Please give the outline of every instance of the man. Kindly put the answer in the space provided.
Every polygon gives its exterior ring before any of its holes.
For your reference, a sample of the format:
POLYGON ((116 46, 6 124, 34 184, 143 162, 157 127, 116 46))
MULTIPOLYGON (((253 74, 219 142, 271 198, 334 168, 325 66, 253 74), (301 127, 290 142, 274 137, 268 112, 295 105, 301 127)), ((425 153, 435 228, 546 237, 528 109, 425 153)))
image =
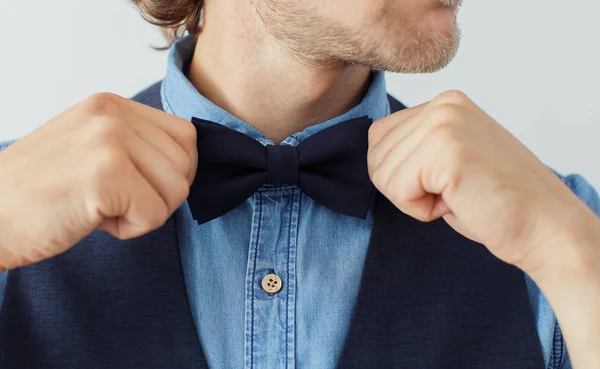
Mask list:
POLYGON ((0 236, 0 261, 3 271, 0 323, 0 367, 5 368, 556 368, 592 368, 600 366, 600 197, 580 175, 563 176, 552 171, 461 92, 447 91, 425 104, 408 109, 386 94, 383 72, 427 73, 441 69, 454 57, 459 41, 456 19, 458 0, 393 0, 369 1, 213 0, 197 1, 137 0, 143 15, 153 23, 172 28, 181 25, 190 33, 171 47, 166 78, 129 100, 105 92, 90 97, 4 149, 0 155, 0 236))

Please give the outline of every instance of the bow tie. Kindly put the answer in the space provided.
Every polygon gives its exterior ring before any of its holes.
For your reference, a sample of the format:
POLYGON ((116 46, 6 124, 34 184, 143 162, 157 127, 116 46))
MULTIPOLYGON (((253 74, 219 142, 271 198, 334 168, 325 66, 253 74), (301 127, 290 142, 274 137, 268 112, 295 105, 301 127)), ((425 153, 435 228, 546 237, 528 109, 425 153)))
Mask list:
POLYGON ((269 145, 265 146, 246 135, 219 124, 193 117, 192 122, 197 129, 198 164, 197 175, 191 186, 188 201, 194 219, 201 224, 222 216, 235 208, 249 198, 264 184, 277 185, 295 185, 314 201, 339 213, 359 218, 365 218, 375 193, 375 189, 369 178, 367 166, 368 132, 372 120, 366 117, 349 120, 332 126, 305 139, 296 147, 284 145, 269 145))

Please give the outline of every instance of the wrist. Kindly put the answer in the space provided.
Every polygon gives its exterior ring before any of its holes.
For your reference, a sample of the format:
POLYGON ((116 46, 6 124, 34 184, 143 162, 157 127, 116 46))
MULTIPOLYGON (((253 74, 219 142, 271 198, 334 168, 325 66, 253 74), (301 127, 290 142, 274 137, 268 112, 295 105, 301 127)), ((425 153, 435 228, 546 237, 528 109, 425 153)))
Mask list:
POLYGON ((597 364, 600 353, 599 349, 600 345, 600 308, 600 240, 600 222, 595 214, 590 211, 593 216, 574 217, 571 221, 565 223, 570 227, 559 227, 563 231, 553 233, 553 237, 546 240, 546 257, 544 262, 539 263, 539 268, 528 273, 536 283, 548 300, 560 323, 563 334, 566 340, 574 367, 590 367, 597 364))
POLYGON ((600 220, 596 214, 582 202, 578 200, 574 202, 562 203, 561 207, 558 200, 554 209, 544 209, 531 218, 533 222, 528 227, 528 235, 518 242, 517 249, 525 250, 520 261, 514 264, 528 274, 540 285, 546 280, 554 280, 557 274, 565 273, 574 277, 578 274, 582 277, 600 273, 600 220))
POLYGON ((564 304, 570 304, 576 301, 582 302, 594 298, 600 298, 600 234, 600 219, 585 205, 585 211, 569 212, 563 212, 567 216, 552 226, 546 226, 548 230, 532 243, 538 255, 532 255, 528 268, 522 268, 536 283, 548 298, 555 309, 564 304))
POLYGON ((600 231, 597 235, 589 238, 564 236, 556 238, 557 245, 548 250, 551 254, 546 258, 546 262, 540 264, 538 269, 528 273, 531 277, 540 287, 551 288, 564 288, 568 289, 570 285, 579 285, 593 283, 600 284, 600 253, 598 252, 600 248, 600 231))

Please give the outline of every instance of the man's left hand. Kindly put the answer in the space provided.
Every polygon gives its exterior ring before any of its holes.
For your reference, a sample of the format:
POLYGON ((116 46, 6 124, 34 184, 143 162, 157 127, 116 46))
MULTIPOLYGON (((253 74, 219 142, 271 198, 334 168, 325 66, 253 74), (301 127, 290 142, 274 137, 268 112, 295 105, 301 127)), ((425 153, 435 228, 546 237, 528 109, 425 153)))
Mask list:
POLYGON ((464 236, 484 245, 497 257, 528 272, 533 272, 550 262, 549 257, 560 258, 564 248, 569 246, 559 242, 546 242, 558 236, 564 238, 564 232, 578 232, 569 226, 585 221, 597 221, 593 214, 560 179, 560 178, 512 135, 461 92, 449 91, 439 95, 429 102, 416 107, 400 111, 374 123, 369 132, 368 168, 373 184, 401 211, 421 221, 428 222, 442 217, 453 228, 464 236))

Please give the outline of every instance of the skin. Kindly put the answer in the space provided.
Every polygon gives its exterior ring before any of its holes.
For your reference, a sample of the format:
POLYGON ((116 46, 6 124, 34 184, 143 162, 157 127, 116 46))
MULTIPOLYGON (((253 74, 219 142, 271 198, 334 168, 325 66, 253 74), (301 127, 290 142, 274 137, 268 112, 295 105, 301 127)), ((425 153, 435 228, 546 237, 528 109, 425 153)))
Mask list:
MULTIPOLYGON (((600 220, 544 164, 465 95, 456 91, 447 91, 421 106, 401 111, 374 123, 369 132, 368 170, 374 185, 404 213, 424 222, 442 218, 458 232, 488 248, 495 256, 527 272, 541 288, 558 316, 575 368, 600 368, 600 220)), ((255 126, 277 144, 291 134, 345 112, 360 101, 369 85, 370 68, 407 73, 426 73, 441 69, 454 57, 460 40, 456 22, 456 0, 206 0, 203 24, 188 76, 196 88, 217 105, 255 126)), ((196 137, 192 123, 111 94, 97 94, 72 107, 0 153, 0 204, 0 269, 10 269, 49 258, 68 249, 96 228, 122 239, 137 237, 159 227, 186 198, 197 169, 196 137)))
POLYGON ((438 0, 301 0, 206 0, 203 25, 192 61, 188 78, 201 93, 222 108, 256 127, 276 143, 305 128, 341 114, 360 102, 368 86, 370 68, 415 73, 431 72, 443 68, 456 53, 459 42, 459 32, 456 25, 456 7, 445 6, 438 0))
POLYGON ((197 160, 196 132, 192 123, 186 120, 109 93, 101 93, 93 95, 57 116, 28 135, 18 140, 0 153, 0 168, 4 174, 0 180, 0 199, 5 205, 0 213, 0 272, 43 260, 64 252, 95 229, 106 231, 120 239, 129 239, 143 235, 162 225, 166 220, 188 196, 190 186, 196 174, 197 160))
POLYGON ((561 326, 574 368, 597 368, 600 364, 600 242, 600 220, 558 177, 514 137, 463 94, 457 91, 447 91, 423 105, 394 114, 375 123, 370 129, 368 160, 369 172, 375 186, 403 212, 419 220, 427 222, 442 218, 453 228, 464 236, 482 244, 501 260, 514 265, 530 275, 551 303, 561 326))

